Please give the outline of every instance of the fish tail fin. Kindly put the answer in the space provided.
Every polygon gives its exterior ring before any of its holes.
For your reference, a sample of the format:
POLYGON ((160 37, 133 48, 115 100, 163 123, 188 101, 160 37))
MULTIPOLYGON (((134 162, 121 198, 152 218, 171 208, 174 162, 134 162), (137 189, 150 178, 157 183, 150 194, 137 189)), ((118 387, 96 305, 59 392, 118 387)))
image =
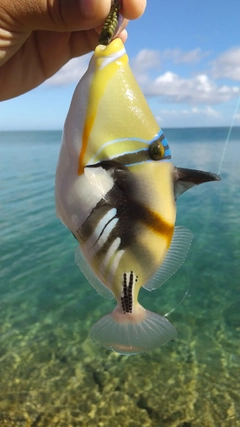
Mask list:
POLYGON ((166 318, 145 309, 139 304, 133 313, 124 313, 121 308, 117 306, 113 312, 101 318, 92 328, 90 332, 90 337, 99 344, 116 352, 121 354, 130 355, 149 351, 168 342, 177 336, 176 330, 166 318))

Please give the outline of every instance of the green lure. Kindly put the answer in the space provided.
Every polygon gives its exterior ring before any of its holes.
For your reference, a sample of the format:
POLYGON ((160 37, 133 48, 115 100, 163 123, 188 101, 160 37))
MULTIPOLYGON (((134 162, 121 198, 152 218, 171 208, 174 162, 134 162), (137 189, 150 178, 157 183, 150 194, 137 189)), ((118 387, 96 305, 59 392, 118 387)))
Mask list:
POLYGON ((119 15, 120 5, 121 7, 119 0, 113 0, 112 5, 109 13, 104 24, 101 32, 99 38, 99 44, 107 46, 111 41, 117 27, 119 19, 119 15))

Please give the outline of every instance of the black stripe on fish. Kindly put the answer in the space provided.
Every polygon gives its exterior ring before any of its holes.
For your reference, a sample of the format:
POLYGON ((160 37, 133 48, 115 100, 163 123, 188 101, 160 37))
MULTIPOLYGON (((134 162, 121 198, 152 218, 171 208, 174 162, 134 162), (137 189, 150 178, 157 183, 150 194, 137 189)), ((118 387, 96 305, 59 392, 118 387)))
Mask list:
MULTIPOLYGON (((150 156, 149 155, 149 149, 147 148, 134 152, 126 153, 117 157, 115 157, 112 161, 120 165, 124 165, 124 166, 136 164, 145 162, 151 160, 150 156)), ((160 159, 162 160, 171 159, 171 155, 165 155, 160 159)), ((165 151, 170 148, 167 146, 169 145, 165 146, 164 147, 165 151)), ((98 166, 102 165, 103 162, 102 162, 98 164, 98 166)))
MULTIPOLYGON (((107 226, 116 218, 117 218, 117 215, 114 216, 106 222, 106 223, 102 229, 99 235, 94 244, 95 246, 103 234, 107 226)), ((114 231, 114 228, 113 229, 114 231)))
MULTIPOLYGON (((165 153, 168 149, 169 151, 169 146, 164 134, 161 134, 160 136, 149 145, 149 147, 133 152, 129 152, 118 156, 111 160, 116 164, 123 165, 125 165, 124 166, 141 163, 151 160, 151 156, 149 154, 149 149, 152 143, 158 141, 162 143, 164 141, 163 145, 165 153)), ((97 167, 101 166, 105 162, 104 161, 94 165, 89 165, 89 167, 97 167)), ((160 159, 162 160, 167 159, 171 159, 171 155, 165 155, 160 159)), ((105 161, 108 162, 109 164, 109 161, 105 161)))
POLYGON ((101 199, 97 204, 91 211, 86 219, 82 225, 77 231, 78 236, 80 237, 82 241, 86 242, 88 238, 92 235, 97 226, 98 222, 113 208, 108 204, 106 203, 104 199, 101 199))
POLYGON ((121 303, 122 309, 124 313, 132 313, 133 309, 133 301, 134 283, 138 281, 138 276, 135 276, 135 275, 132 270, 130 273, 126 273, 126 271, 123 275, 123 279, 122 290, 121 303))
MULTIPOLYGON (((173 233, 173 226, 165 221, 159 214, 152 211, 141 202, 143 195, 136 182, 133 175, 125 166, 117 164, 113 161, 103 161, 99 166, 107 170, 113 179, 114 184, 110 191, 106 194, 106 200, 102 199, 92 210, 87 219, 83 224, 81 228, 81 234, 86 242, 95 229, 100 219, 104 217, 109 210, 116 209, 116 214, 113 219, 117 217, 118 221, 110 232, 105 242, 98 247, 95 255, 100 262, 103 258, 116 238, 121 239, 117 250, 123 250, 131 247, 136 256, 149 260, 150 265, 152 259, 150 251, 146 248, 137 244, 138 239, 138 235, 141 231, 141 224, 143 224, 170 241, 173 233)), ((103 228, 99 231, 99 235, 102 235, 107 224, 104 224, 103 228)), ((97 244, 100 236, 96 236, 95 244, 97 244)), ((144 198, 147 205, 147 194, 144 194, 144 198)))
POLYGON ((138 150, 140 151, 127 153, 114 158, 114 162, 115 162, 120 165, 127 165, 141 163, 149 160, 149 152, 147 147, 146 149, 138 150))
MULTIPOLYGON (((101 162, 101 167, 105 168, 106 170, 111 169, 111 174, 114 180, 114 185, 107 195, 110 202, 111 206, 116 208, 117 212, 117 216, 120 220, 116 227, 120 227, 119 234, 121 238, 121 248, 123 248, 129 244, 130 236, 132 230, 136 229, 135 223, 139 222, 143 223, 157 233, 163 235, 168 235, 173 232, 173 226, 165 221, 158 213, 154 212, 141 202, 142 197, 133 175, 125 166, 116 165, 112 161, 108 162, 101 162)), ((147 200, 147 193, 143 195, 147 200)))
MULTIPOLYGON (((95 255, 96 258, 101 262, 110 248, 114 241, 119 238, 120 238, 121 241, 121 237, 119 235, 119 231, 117 226, 113 227, 107 239, 97 251, 95 255)), ((120 242, 117 248, 117 250, 120 250, 121 242, 120 242)), ((97 245, 97 242, 96 243, 97 245)))

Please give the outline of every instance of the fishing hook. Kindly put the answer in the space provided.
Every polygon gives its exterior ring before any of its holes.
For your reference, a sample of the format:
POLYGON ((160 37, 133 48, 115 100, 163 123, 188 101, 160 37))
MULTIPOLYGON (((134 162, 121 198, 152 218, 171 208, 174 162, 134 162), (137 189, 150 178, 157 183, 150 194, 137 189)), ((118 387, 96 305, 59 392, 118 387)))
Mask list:
POLYGON ((115 33, 117 28, 120 21, 120 13, 119 13, 121 6, 121 0, 112 0, 111 8, 109 13, 105 21, 101 32, 99 38, 98 43, 107 46, 111 41, 115 33))

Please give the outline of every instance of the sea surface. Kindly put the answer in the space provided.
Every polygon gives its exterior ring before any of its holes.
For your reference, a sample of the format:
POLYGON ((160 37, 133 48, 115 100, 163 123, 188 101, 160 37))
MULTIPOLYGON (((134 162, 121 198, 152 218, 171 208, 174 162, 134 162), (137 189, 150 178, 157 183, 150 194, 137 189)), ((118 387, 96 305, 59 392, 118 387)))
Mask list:
POLYGON ((140 300, 144 307, 163 315, 169 313, 168 318, 178 331, 177 339, 149 353, 128 357, 116 354, 97 345, 88 338, 89 329, 100 317, 114 308, 114 302, 103 298, 92 288, 74 263, 75 239, 56 217, 54 203, 54 179, 62 132, 0 132, 0 427, 76 427, 231 427, 240 426, 240 128, 233 129, 226 147, 228 128, 188 129, 164 129, 172 151, 173 163, 177 166, 201 169, 217 173, 220 167, 221 181, 194 187, 178 199, 177 223, 193 230, 194 238, 185 263, 169 281, 152 293, 141 289, 140 300))

